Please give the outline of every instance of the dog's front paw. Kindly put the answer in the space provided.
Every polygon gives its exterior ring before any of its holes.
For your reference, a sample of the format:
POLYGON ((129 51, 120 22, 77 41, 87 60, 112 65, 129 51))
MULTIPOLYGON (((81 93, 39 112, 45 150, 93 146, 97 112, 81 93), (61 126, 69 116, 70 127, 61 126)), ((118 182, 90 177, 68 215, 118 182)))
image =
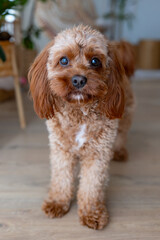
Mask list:
POLYGON ((113 159, 115 161, 122 161, 123 162, 128 160, 128 153, 126 149, 125 148, 121 148, 121 149, 114 152, 113 159))
POLYGON ((42 206, 42 209, 49 218, 53 218, 60 217, 64 216, 69 210, 70 204, 58 203, 54 201, 45 201, 42 206))
POLYGON ((108 224, 109 218, 107 210, 105 206, 103 206, 98 208, 93 211, 85 211, 80 209, 79 212, 80 221, 82 225, 85 225, 89 227, 89 228, 96 229, 102 229, 108 224))

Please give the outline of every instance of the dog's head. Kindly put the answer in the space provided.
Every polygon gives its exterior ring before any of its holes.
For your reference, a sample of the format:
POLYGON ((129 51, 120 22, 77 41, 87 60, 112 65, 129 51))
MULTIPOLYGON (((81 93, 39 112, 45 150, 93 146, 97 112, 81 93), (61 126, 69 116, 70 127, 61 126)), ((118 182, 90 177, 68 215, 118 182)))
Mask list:
POLYGON ((118 57, 115 46, 105 39, 105 38, 101 33, 86 26, 80 25, 76 28, 66 30, 58 34, 53 41, 49 43, 47 47, 41 52, 32 65, 29 73, 30 89, 33 98, 35 110, 40 117, 48 119, 54 117, 55 99, 57 97, 72 104, 84 104, 98 99, 100 110, 104 112, 109 119, 120 118, 124 109, 124 101, 123 80, 125 76, 124 69, 118 57))

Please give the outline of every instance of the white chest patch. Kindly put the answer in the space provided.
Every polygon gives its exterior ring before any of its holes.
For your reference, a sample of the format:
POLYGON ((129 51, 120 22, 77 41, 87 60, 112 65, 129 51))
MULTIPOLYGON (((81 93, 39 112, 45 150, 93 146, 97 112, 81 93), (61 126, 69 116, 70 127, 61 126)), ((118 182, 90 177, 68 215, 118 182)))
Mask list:
POLYGON ((80 126, 80 130, 77 134, 75 140, 78 145, 78 148, 83 147, 81 146, 85 143, 86 139, 85 135, 86 129, 86 124, 84 124, 80 126))
POLYGON ((86 112, 83 108, 81 108, 81 112, 84 113, 82 114, 86 116, 88 114, 87 110, 86 112))

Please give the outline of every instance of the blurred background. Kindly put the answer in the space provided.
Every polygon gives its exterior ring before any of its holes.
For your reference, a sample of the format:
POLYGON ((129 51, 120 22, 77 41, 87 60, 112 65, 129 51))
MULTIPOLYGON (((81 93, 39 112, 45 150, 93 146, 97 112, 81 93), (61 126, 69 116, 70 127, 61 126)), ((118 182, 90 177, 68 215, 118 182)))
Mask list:
MULTIPOLYGON (((159 29, 160 19, 159 11, 160 7, 160 2, 157 0, 150 1, 150 0, 88 0, 87 1, 83 0, 28 0, 1 0, 0 5, 0 42, 0 55, 2 60, 5 58, 3 49, 7 41, 14 42, 16 49, 16 56, 20 81, 23 86, 27 83, 27 76, 28 68, 38 52, 42 50, 45 45, 60 31, 66 28, 71 27, 76 24, 82 23, 90 25, 98 29, 110 39, 113 40, 119 40, 124 39, 130 42, 134 45, 136 57, 136 68, 141 71, 136 72, 135 76, 144 78, 151 75, 157 77, 158 71, 160 68, 160 33, 159 29), (156 71, 149 72, 154 69, 156 71)), ((7 88, 12 84, 13 85, 12 81, 10 80, 0 81, 0 89, 7 88)))
POLYGON ((114 239, 124 240, 132 239, 136 240, 153 239, 159 239, 160 227, 160 193, 159 189, 160 183, 160 163, 159 159, 160 153, 160 45, 160 0, 155 0, 23 0, 0 0, 0 167, 0 219, 1 236, 4 240, 9 239, 53 239, 77 239, 114 239), (127 146, 130 157, 128 162, 124 163, 111 162, 111 178, 108 190, 107 201, 111 218, 111 222, 107 228, 100 233, 94 232, 79 225, 76 212, 78 206, 74 203, 71 212, 64 218, 53 222, 46 218, 40 210, 41 203, 46 194, 49 178, 49 159, 48 136, 44 121, 39 119, 34 112, 32 102, 28 94, 28 85, 27 76, 28 70, 35 57, 58 32, 81 23, 88 24, 102 32, 108 39, 119 41, 123 39, 131 43, 135 53, 136 70, 131 80, 136 100, 136 109, 133 124, 129 134, 127 146))

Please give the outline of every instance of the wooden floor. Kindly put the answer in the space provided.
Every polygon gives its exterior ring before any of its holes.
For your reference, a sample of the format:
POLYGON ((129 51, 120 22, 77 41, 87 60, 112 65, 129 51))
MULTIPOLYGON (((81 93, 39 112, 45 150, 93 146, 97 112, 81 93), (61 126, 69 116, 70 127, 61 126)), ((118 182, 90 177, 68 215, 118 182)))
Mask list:
POLYGON ((48 219, 41 210, 41 204, 46 195, 49 181, 49 154, 47 133, 44 121, 38 119, 35 115, 32 108, 32 104, 24 93, 26 117, 27 117, 27 126, 26 130, 20 130, 19 127, 15 100, 0 104, 0 239, 5 240, 77 240, 81 239, 88 240, 160 240, 160 81, 134 82, 134 87, 137 98, 137 108, 133 125, 129 135, 128 144, 128 149, 131 157, 127 163, 123 163, 111 162, 111 177, 108 189, 107 199, 107 203, 110 214, 110 223, 104 230, 98 231, 89 229, 86 227, 80 226, 77 214, 77 204, 74 202, 69 213, 61 219, 48 219))

